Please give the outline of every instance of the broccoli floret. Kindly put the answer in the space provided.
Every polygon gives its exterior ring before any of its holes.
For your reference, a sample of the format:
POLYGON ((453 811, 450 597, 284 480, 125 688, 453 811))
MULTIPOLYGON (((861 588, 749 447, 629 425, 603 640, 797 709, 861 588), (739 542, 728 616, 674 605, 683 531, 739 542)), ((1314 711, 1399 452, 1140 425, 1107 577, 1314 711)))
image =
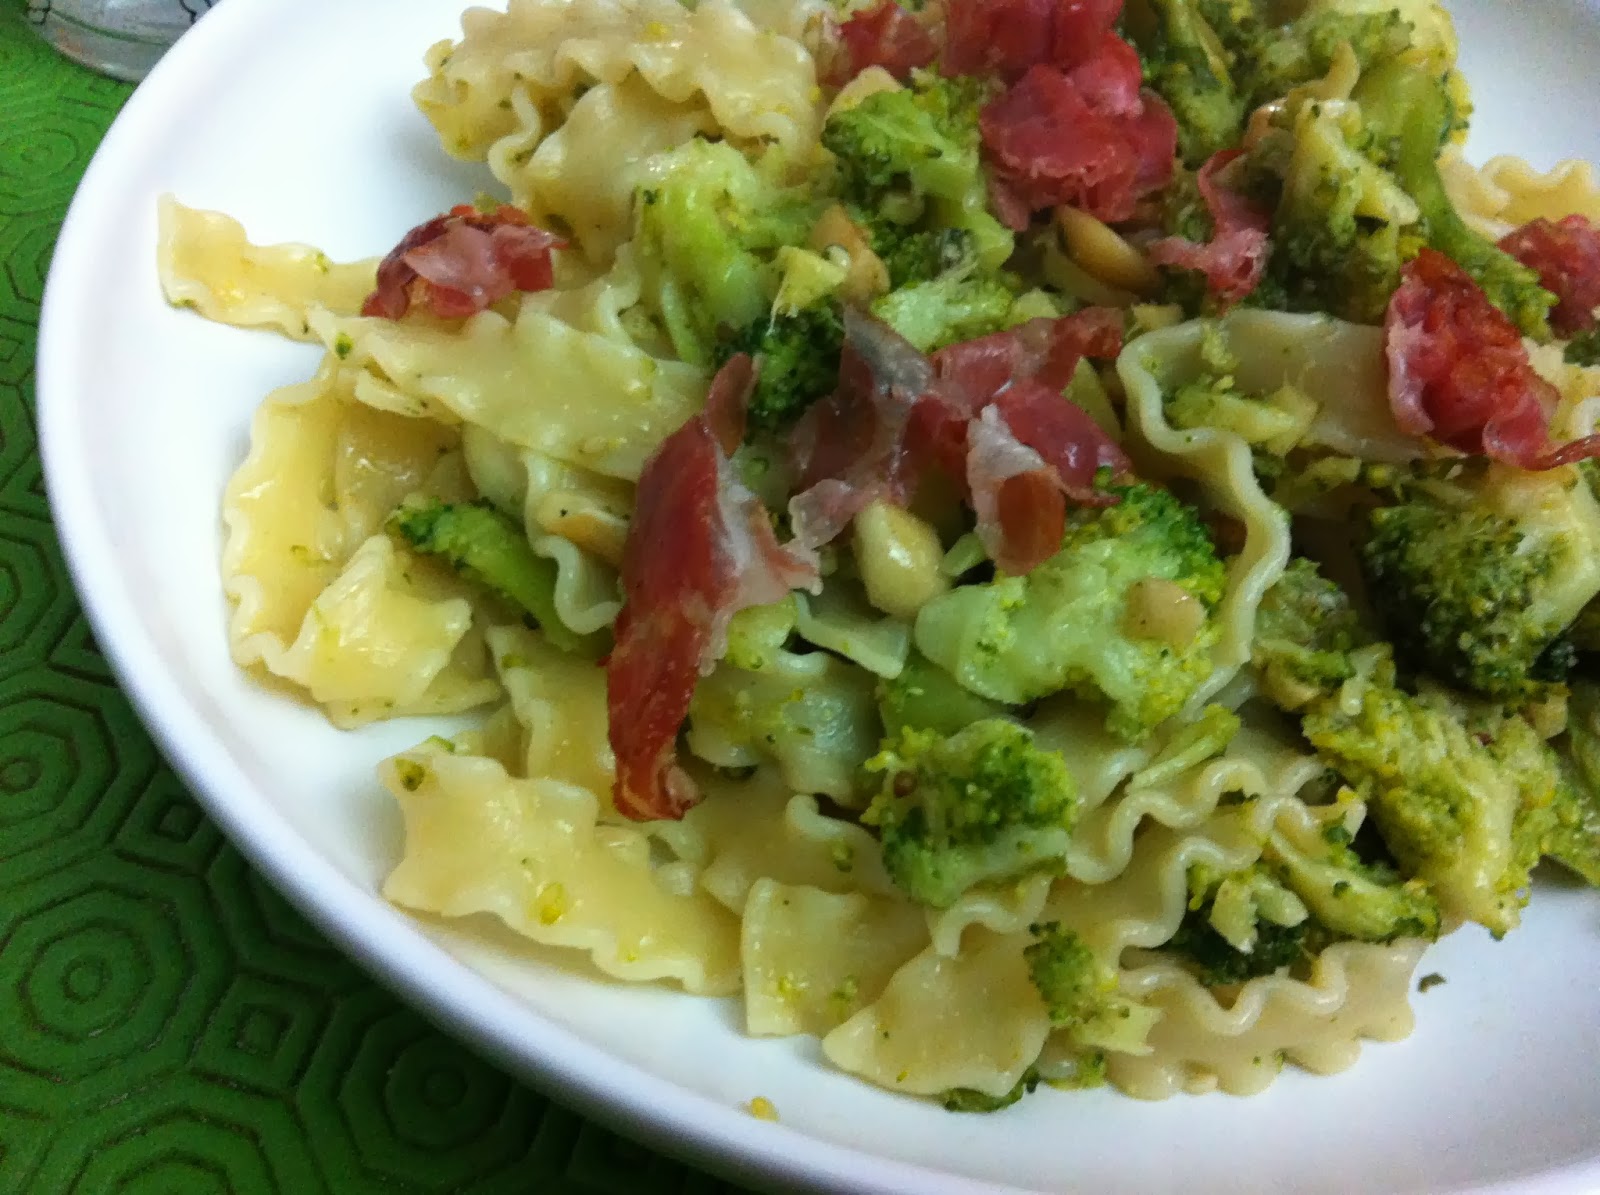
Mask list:
POLYGON ((1296 310, 1322 310, 1356 323, 1380 323, 1399 280, 1401 267, 1424 245, 1424 230, 1416 200, 1373 158, 1372 139, 1353 107, 1304 102, 1293 112, 1288 153, 1280 141, 1265 139, 1252 161, 1269 175, 1281 174, 1282 186, 1274 208, 1269 284, 1254 301, 1296 310))
POLYGON ((917 282, 928 281, 953 271, 970 271, 978 268, 976 239, 970 230, 963 228, 904 229, 900 226, 879 222, 873 229, 873 247, 889 272, 891 288, 898 288, 917 282))
POLYGON ((1036 1089, 1041 1079, 1036 1068, 1030 1067, 1009 1092, 999 1097, 991 1096, 972 1088, 955 1088, 943 1094, 941 1101, 944 1108, 952 1112, 989 1113, 1000 1111, 1011 1106, 1036 1089))
POLYGON ((879 681, 878 702, 886 733, 893 737, 906 728, 933 731, 951 736, 974 722, 1003 715, 1006 709, 1001 703, 988 700, 964 688, 948 673, 913 649, 900 672, 894 679, 879 681))
POLYGON ((1036 940, 1024 950, 1031 979, 1049 1009, 1052 1026, 1069 1027, 1080 1025, 1097 1016, 1117 990, 1117 978, 1114 971, 1102 963, 1076 933, 1053 922, 1031 927, 1036 940))
POLYGON ((1187 910, 1173 937, 1161 948, 1186 960, 1195 967, 1200 979, 1209 986, 1228 986, 1273 973, 1313 953, 1318 944, 1309 940, 1313 929, 1302 901, 1257 864, 1234 874, 1219 876, 1204 868, 1192 868, 1189 877, 1191 897, 1187 910))
POLYGON ((1314 850, 1301 850, 1278 836, 1268 850, 1287 886, 1303 901, 1312 920, 1335 938, 1386 943, 1400 937, 1434 939, 1441 927, 1438 903, 1421 880, 1404 880, 1387 865, 1363 861, 1351 847, 1349 835, 1338 825, 1329 828, 1314 850))
POLYGON ((715 361, 717 342, 765 317, 777 290, 780 271, 773 258, 781 246, 803 244, 825 203, 808 188, 779 186, 733 146, 697 138, 656 159, 652 180, 639 191, 636 245, 643 294, 682 360, 707 367, 715 361))
POLYGON ((1224 47, 1194 0, 1148 0, 1149 20, 1131 20, 1128 27, 1143 60, 1145 80, 1167 102, 1177 120, 1179 150, 1184 163, 1196 167, 1213 154, 1238 144, 1246 111, 1245 101, 1234 84, 1224 47))
POLYGON ((929 602, 919 613, 913 634, 917 648, 971 691, 993 700, 1015 705, 1067 689, 1109 704, 1108 727, 1124 739, 1137 740, 1183 707, 1200 683, 1213 672, 1212 651, 1221 634, 1211 615, 1223 593, 1225 571, 1196 511, 1165 490, 1139 483, 1111 488, 1116 505, 1070 511, 1060 551, 1026 575, 959 587, 929 602))
POLYGON ((1303 732, 1319 752, 1364 797, 1382 839, 1405 873, 1425 881, 1446 912, 1482 924, 1498 936, 1516 926, 1532 869, 1542 853, 1560 780, 1554 754, 1522 717, 1497 715, 1470 726, 1458 711, 1397 689, 1393 666, 1382 646, 1365 649, 1361 672, 1334 694, 1311 704, 1303 720, 1303 732))
POLYGON ((791 314, 761 315, 718 351, 718 363, 739 352, 750 353, 758 363, 757 379, 746 410, 749 427, 756 431, 778 431, 790 424, 811 405, 836 389, 843 341, 842 311, 838 303, 830 297, 791 314))
POLYGON ((1360 619, 1346 594, 1337 585, 1321 576, 1314 562, 1297 556, 1263 597, 1256 616, 1252 662, 1261 673, 1264 692, 1284 709, 1296 710, 1318 695, 1331 692, 1356 674, 1352 652, 1373 642, 1373 636, 1360 619))
POLYGON ((581 636, 567 628, 556 612, 554 595, 558 569, 554 561, 535 552, 522 528, 487 502, 449 504, 433 498, 413 497, 394 510, 386 526, 415 551, 439 557, 468 579, 482 585, 522 610, 542 628, 545 638, 557 648, 597 659, 610 645, 609 632, 601 631, 581 636))
POLYGON ((846 197, 875 222, 909 226, 926 220, 936 227, 964 229, 972 236, 978 261, 987 270, 997 269, 1012 253, 1014 238, 988 211, 987 184, 980 156, 979 110, 993 92, 993 83, 972 77, 948 79, 926 72, 916 72, 909 87, 873 94, 854 106, 829 117, 821 141, 836 156, 846 197))
POLYGON ((1586 680, 1573 683, 1568 705, 1568 723, 1565 735, 1556 745, 1563 764, 1564 782, 1553 807, 1552 824, 1545 843, 1545 853, 1591 884, 1600 887, 1600 685, 1586 680))
POLYGON ((1563 358, 1567 364, 1589 367, 1600 365, 1600 327, 1577 333, 1564 347, 1563 358))
POLYGON ((1430 246, 1452 258, 1476 280, 1491 300, 1527 335, 1546 342, 1551 335, 1547 316, 1556 299, 1539 284, 1539 275, 1466 225, 1450 200, 1438 168, 1437 157, 1452 128, 1454 109, 1447 82, 1422 68, 1399 61, 1389 61, 1364 74, 1353 93, 1370 133, 1374 136, 1393 175, 1419 207, 1430 246))
POLYGON ((1326 76, 1341 45, 1349 44, 1362 71, 1407 51, 1411 41, 1411 27, 1398 10, 1359 12, 1326 10, 1308 12, 1287 26, 1263 28, 1259 41, 1249 50, 1241 68, 1242 82, 1251 108, 1285 95, 1294 87, 1326 76))
POLYGON ((1012 323, 1011 312, 1018 298, 1006 281, 994 274, 969 274, 959 270, 948 272, 930 280, 910 283, 878 298, 871 305, 872 312, 922 352, 930 352, 950 344, 979 337, 1004 329, 1012 323))
POLYGON ((1560 680, 1568 655, 1550 649, 1600 590, 1600 505, 1575 468, 1532 473, 1497 464, 1465 470, 1459 480, 1418 481, 1406 487, 1401 501, 1372 511, 1361 555, 1373 602, 1386 622, 1402 655, 1417 659, 1438 677, 1491 697, 1512 699, 1529 693, 1538 681, 1560 680))
POLYGON ((1003 719, 987 719, 970 725, 953 735, 907 729, 886 741, 882 751, 865 765, 869 773, 882 776, 880 791, 862 817, 864 823, 878 828, 885 865, 893 881, 915 900, 934 907, 946 908, 973 885, 1009 880, 1037 870, 1060 872, 1078 807, 1075 782, 1060 755, 1037 747, 1029 730, 1003 719))

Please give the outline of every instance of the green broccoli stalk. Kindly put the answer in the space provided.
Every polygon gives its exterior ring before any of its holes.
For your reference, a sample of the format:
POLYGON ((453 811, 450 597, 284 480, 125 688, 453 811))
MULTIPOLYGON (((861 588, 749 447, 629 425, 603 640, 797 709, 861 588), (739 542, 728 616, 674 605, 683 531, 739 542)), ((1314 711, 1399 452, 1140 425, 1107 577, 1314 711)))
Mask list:
POLYGON ((1387 865, 1363 861, 1350 846, 1350 836, 1339 824, 1328 828, 1314 850, 1302 850, 1278 834, 1267 849, 1285 885, 1302 900, 1312 920, 1335 938, 1388 943, 1398 938, 1436 938, 1440 928, 1440 907, 1422 880, 1403 880, 1387 865))
POLYGON ((992 700, 1016 706, 1066 689, 1108 704, 1108 728, 1125 739, 1136 740, 1179 711, 1213 670, 1212 651, 1221 634, 1211 615, 1222 596, 1225 571, 1196 511, 1165 490, 1137 483, 1113 488, 1118 504, 1070 511, 1060 551, 1026 575, 959 587, 929 602, 919 612, 913 636, 918 649, 970 691, 992 700))
POLYGON ((1489 298, 1527 335, 1546 342, 1551 336, 1547 316, 1556 299, 1540 285, 1538 275, 1467 226, 1448 197, 1436 161, 1453 122, 1453 106, 1446 81, 1418 67, 1391 60, 1364 74, 1353 93, 1369 131, 1375 137, 1395 177, 1420 208, 1430 246, 1452 258, 1480 284, 1489 298))
POLYGON ((878 829, 885 865, 893 881, 917 902, 945 909, 974 885, 1012 880, 1034 871, 1061 872, 1078 804, 1075 782, 1060 755, 1037 747, 1029 730, 1004 719, 985 719, 947 737, 932 731, 904 729, 865 765, 868 772, 882 777, 880 788, 861 820, 878 829))
POLYGON ((1498 715, 1470 727, 1458 711, 1397 689, 1393 665, 1383 647, 1364 651, 1356 675, 1335 694, 1312 703, 1303 720, 1303 732, 1322 757, 1354 786, 1365 800, 1385 844, 1405 873, 1425 881, 1446 913, 1479 922, 1498 937, 1517 925, 1532 869, 1543 853, 1560 779, 1554 754, 1522 717, 1498 715))
POLYGON ((983 698, 963 687, 949 674, 913 649, 897 677, 879 682, 877 696, 886 733, 893 738, 903 729, 928 730, 952 736, 971 723, 1004 715, 1005 707, 1000 703, 983 698))
POLYGON ((598 659, 609 648, 610 634, 604 630, 581 636, 567 628, 556 612, 554 594, 558 571, 555 562, 535 552, 521 527, 487 503, 447 504, 437 499, 413 497, 394 510, 386 526, 414 551, 439 557, 466 578, 484 586, 523 611, 536 622, 550 643, 563 650, 598 659))
POLYGON ((1402 656, 1417 660, 1439 678, 1494 698, 1511 699, 1529 695, 1539 681, 1561 680, 1571 654, 1557 650, 1559 638, 1600 591, 1600 505, 1576 468, 1533 473, 1497 464, 1465 469, 1458 480, 1414 481, 1404 488, 1402 500, 1371 512, 1361 557, 1372 597, 1402 656))
POLYGON ((656 159, 652 181, 640 190, 635 243, 644 303, 659 320, 677 355, 690 364, 713 365, 718 342, 765 316, 778 288, 781 272, 774 259, 779 247, 804 243, 825 202, 807 188, 779 186, 732 145, 697 138, 656 159))
POLYGON ((992 93, 992 83, 974 78, 945 79, 928 72, 915 72, 909 87, 875 94, 828 118, 821 143, 836 156, 845 197, 875 226, 882 222, 907 228, 925 222, 937 228, 963 229, 971 235, 978 263, 986 270, 996 269, 1012 254, 1013 235, 988 212, 987 183, 980 156, 979 110, 992 93))

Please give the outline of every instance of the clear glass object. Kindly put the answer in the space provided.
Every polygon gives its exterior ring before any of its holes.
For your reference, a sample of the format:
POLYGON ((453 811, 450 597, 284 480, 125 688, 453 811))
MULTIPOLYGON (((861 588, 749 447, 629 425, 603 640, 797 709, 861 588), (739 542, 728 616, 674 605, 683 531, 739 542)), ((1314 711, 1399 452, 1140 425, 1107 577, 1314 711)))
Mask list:
POLYGON ((92 69, 118 79, 135 82, 142 79, 171 45, 214 5, 215 0, 27 0, 27 19, 51 45, 68 57, 92 69))

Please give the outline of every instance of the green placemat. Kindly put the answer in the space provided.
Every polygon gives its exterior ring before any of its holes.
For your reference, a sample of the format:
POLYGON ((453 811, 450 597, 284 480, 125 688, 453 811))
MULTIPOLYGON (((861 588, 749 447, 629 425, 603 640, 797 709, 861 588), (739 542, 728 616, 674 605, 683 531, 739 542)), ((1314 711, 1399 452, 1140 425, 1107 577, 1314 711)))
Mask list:
POLYGON ((58 59, 24 26, 20 1, 0 6, 0 1192, 4 1195, 383 1192, 732 1192, 736 1189, 616 1137, 503 1074, 382 991, 302 919, 230 847, 158 755, 97 650, 69 582, 48 514, 34 431, 34 347, 42 285, 60 221, 90 155, 130 90, 58 59))

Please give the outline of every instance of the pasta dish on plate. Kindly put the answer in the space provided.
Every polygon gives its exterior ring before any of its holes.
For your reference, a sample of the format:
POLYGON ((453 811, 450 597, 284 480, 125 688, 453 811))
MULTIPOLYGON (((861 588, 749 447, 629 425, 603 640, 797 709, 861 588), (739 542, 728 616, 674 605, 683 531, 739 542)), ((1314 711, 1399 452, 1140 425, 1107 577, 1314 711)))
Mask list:
POLYGON ((814 1035, 833 1067, 958 1111, 996 1111, 1038 1088, 1111 1084, 1134 1096, 1261 1091, 1287 1063, 1325 1074, 1411 1029, 1410 990, 1429 943, 1467 923, 1514 932, 1540 862, 1600 884, 1600 193, 1587 165, 1467 164, 1460 151, 1473 111, 1448 14, 1431 0, 926 0, 510 0, 508 11, 467 10, 459 39, 433 46, 413 98, 451 156, 485 163, 497 186, 343 264, 305 245, 255 246, 232 218, 162 200, 159 268, 168 299, 218 322, 275 330, 323 349, 315 376, 267 396, 222 502, 232 658, 345 727, 426 715, 460 717, 378 768, 406 830, 383 894, 401 909, 452 919, 491 915, 531 941, 580 953, 607 976, 740 999, 750 1035, 814 1035))

